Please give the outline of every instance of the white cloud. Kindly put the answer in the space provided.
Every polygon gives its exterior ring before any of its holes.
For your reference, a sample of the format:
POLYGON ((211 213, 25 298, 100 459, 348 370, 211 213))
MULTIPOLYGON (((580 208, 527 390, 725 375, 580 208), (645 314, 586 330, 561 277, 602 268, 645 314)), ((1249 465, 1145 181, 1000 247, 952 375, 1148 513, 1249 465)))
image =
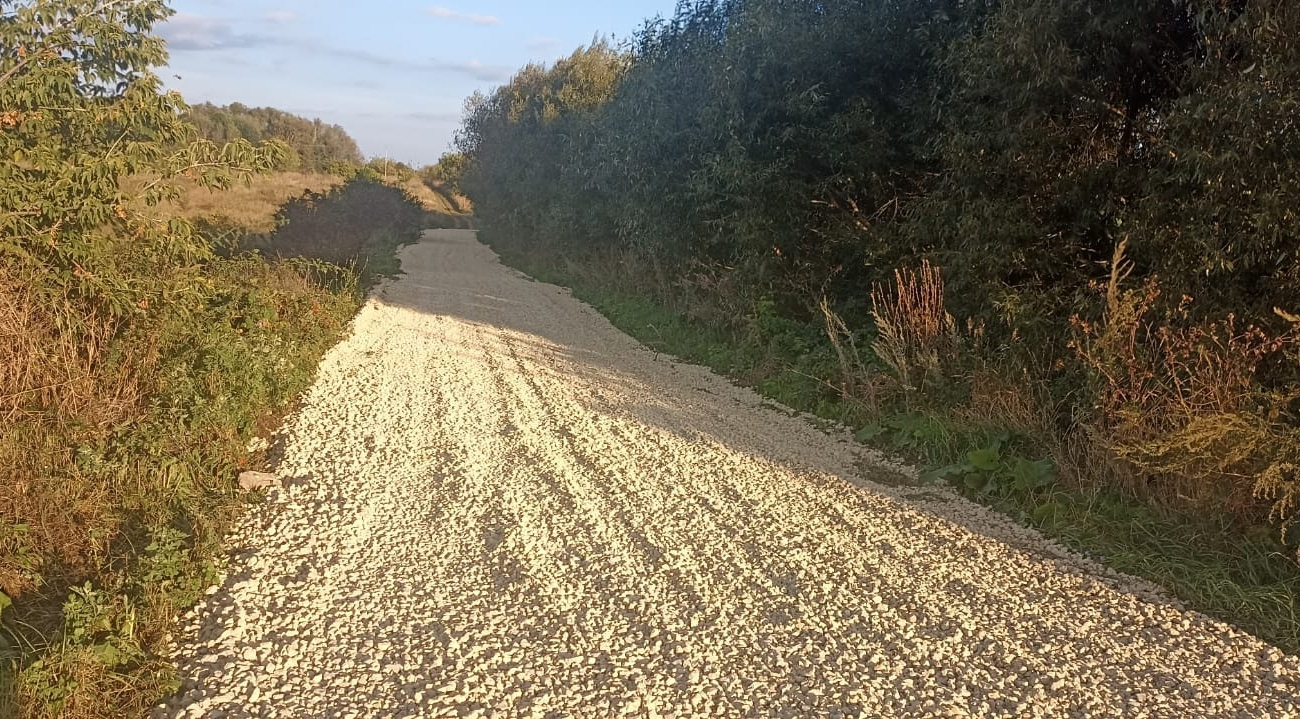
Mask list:
MULTIPOLYGON (((242 62, 242 58, 232 56, 226 51, 262 47, 292 50, 296 61, 308 56, 377 68, 394 72, 452 74, 465 76, 481 82, 502 82, 512 74, 512 68, 504 65, 488 65, 476 59, 465 61, 433 58, 417 59, 339 45, 317 38, 292 36, 289 28, 274 27, 269 34, 238 32, 228 20, 207 16, 178 13, 161 26, 160 33, 174 53, 193 52, 213 52, 229 63, 242 62)), ((262 17, 280 27, 298 17, 293 13, 272 12, 262 17)), ((375 78, 365 78, 366 83, 378 87, 375 78)))
POLYGON ((277 10, 265 14, 265 19, 273 23, 282 24, 293 22, 298 19, 297 13, 289 10, 277 10))
POLYGON ((458 12, 441 6, 435 6, 428 9, 429 14, 437 18, 460 21, 464 21, 479 25, 500 25, 500 19, 494 16, 476 15, 458 12))
POLYGON ((192 14, 178 13, 160 26, 160 34, 167 42, 170 49, 195 51, 253 47, 270 42, 269 38, 261 36, 236 32, 229 23, 219 19, 192 14))

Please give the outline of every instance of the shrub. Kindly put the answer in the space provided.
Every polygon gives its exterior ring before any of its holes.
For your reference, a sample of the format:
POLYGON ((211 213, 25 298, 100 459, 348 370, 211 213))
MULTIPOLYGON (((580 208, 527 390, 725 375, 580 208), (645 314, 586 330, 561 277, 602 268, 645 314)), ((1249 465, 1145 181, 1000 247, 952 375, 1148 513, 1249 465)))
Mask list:
MULTIPOLYGON (((63 716, 103 716, 143 711, 162 689, 169 672, 164 638, 176 611, 197 596, 223 530, 237 507, 231 488, 236 470, 247 458, 245 446, 254 433, 262 432, 310 380, 318 357, 336 340, 356 305, 356 294, 326 290, 290 264, 270 265, 254 257, 205 262, 197 304, 164 304, 124 328, 90 358, 76 353, 46 352, 43 357, 77 368, 77 381, 27 395, 9 405, 0 451, 8 477, 0 487, 0 590, 16 602, 5 614, 7 628, 31 648, 10 697, 0 690, 0 707, 34 717, 62 706, 63 716), (69 603, 58 601, 67 586, 94 600, 107 624, 92 632, 75 631, 86 623, 66 615, 69 603), (133 544, 144 550, 138 558, 127 548, 133 544)), ((0 304, 12 306, 25 295, 0 292, 0 304)))
POLYGON ((1274 517, 1288 517, 1294 498, 1295 467, 1300 459, 1295 426, 1288 421, 1288 407, 1296 397, 1295 391, 1270 391, 1264 383, 1264 372, 1296 348, 1297 331, 1272 332, 1255 324, 1243 325, 1233 313, 1216 319, 1196 319, 1191 311, 1192 298, 1183 296, 1175 307, 1159 311, 1161 294, 1157 279, 1148 277, 1137 289, 1124 289, 1119 285, 1127 275, 1122 243, 1116 251, 1107 292, 1107 312, 1099 325, 1075 317, 1076 353, 1093 375, 1097 412, 1093 423, 1112 451, 1147 477, 1172 486, 1168 494, 1199 503, 1222 502, 1237 514, 1249 516, 1258 497, 1274 497, 1274 517))
POLYGON ((284 203, 276 214, 277 229, 269 235, 249 236, 235 244, 234 251, 258 251, 269 256, 283 258, 308 258, 355 269, 367 285, 378 277, 394 274, 398 269, 393 263, 393 254, 400 245, 416 241, 421 230, 429 221, 429 215, 415 199, 403 191, 362 175, 358 175, 341 184, 323 191, 308 191, 284 203))

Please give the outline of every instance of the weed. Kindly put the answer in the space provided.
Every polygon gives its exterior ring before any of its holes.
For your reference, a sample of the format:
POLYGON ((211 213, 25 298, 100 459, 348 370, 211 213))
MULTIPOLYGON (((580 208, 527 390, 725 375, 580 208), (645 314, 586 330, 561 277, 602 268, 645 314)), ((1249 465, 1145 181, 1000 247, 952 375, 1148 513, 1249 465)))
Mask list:
POLYGON ((878 334, 873 347, 876 355, 893 370, 898 380, 908 389, 923 389, 927 384, 942 383, 955 360, 959 338, 955 320, 946 309, 942 272, 925 260, 919 271, 896 269, 893 287, 876 286, 871 293, 872 311, 878 334))
POLYGON ((862 402, 871 413, 880 413, 883 391, 878 374, 870 371, 858 347, 857 335, 832 308, 828 299, 823 295, 817 305, 823 318, 827 339, 834 351, 839 368, 838 389, 841 397, 850 402, 862 402))
MULTIPOLYGON (((129 323, 75 316, 75 308, 36 304, 19 279, 0 275, 0 324, 24 339, 0 346, 1 411, 7 414, 6 431, 0 434, 0 462, 7 476, 0 483, 0 593, 0 662, 18 661, 0 673, 0 714, 30 717, 96 717, 140 714, 174 686, 165 639, 179 610, 193 603, 214 575, 220 537, 240 508, 232 486, 252 433, 265 430, 311 380, 318 357, 337 340, 360 301, 358 274, 320 259, 295 258, 274 262, 251 256, 206 259, 195 269, 189 294, 169 303, 150 305, 129 323), (76 322, 85 340, 73 343, 67 323, 76 322)), ((371 274, 396 271, 395 249, 415 228, 389 234, 368 233, 371 274)))
POLYGON ((1260 379, 1263 372, 1296 346, 1299 336, 1295 330, 1272 333, 1257 325, 1242 326, 1232 314, 1216 319, 1194 319, 1191 313, 1192 299, 1184 296, 1174 308, 1158 313, 1159 281, 1149 278, 1136 290, 1121 287, 1128 267, 1122 242, 1116 249, 1106 293, 1107 310, 1102 322, 1096 325, 1075 317, 1075 352, 1093 375, 1098 409, 1095 419, 1096 433, 1115 455, 1136 469, 1146 489, 1180 501, 1225 509, 1236 518, 1259 517, 1259 498, 1273 499, 1272 515, 1285 524, 1293 521, 1293 502, 1300 484, 1299 432, 1286 418, 1295 394, 1268 391, 1260 379))
POLYGON ((969 450, 959 462, 942 466, 928 471, 922 476, 931 481, 959 482, 967 490, 986 495, 1026 495, 1023 499, 1028 500, 1029 496, 1043 491, 1053 486, 1056 478, 1055 468, 1049 459, 1030 460, 1020 456, 1004 456, 1003 445, 1010 435, 1002 434, 985 446, 969 450))

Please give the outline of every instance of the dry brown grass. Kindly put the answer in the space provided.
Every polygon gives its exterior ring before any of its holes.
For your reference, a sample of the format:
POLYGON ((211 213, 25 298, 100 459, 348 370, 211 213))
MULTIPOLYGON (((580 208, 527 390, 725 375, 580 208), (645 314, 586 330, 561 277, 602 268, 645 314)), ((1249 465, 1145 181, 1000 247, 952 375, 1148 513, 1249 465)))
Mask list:
POLYGON ((1003 427, 1031 436, 1043 436, 1051 432, 1053 413, 1050 400, 1040 384, 1026 371, 1015 373, 1006 368, 994 367, 982 367, 973 373, 970 380, 970 395, 967 401, 955 408, 955 416, 975 426, 994 426, 1003 427))
POLYGON ((115 523, 104 485, 81 481, 71 448, 91 440, 139 415, 142 405, 138 375, 141 365, 151 360, 147 351, 128 357, 107 357, 118 324, 42 301, 0 265, 0 425, 6 429, 0 435, 0 590, 14 599, 36 588, 47 569, 23 547, 44 547, 66 571, 79 572, 102 560, 106 546, 98 532, 115 523), (11 532, 20 527, 23 537, 11 532))
MULTIPOLYGON (((306 191, 323 192, 343 184, 343 179, 336 175, 317 173, 282 172, 277 174, 254 177, 249 185, 239 184, 224 191, 214 191, 195 186, 188 187, 177 201, 164 205, 162 215, 176 214, 197 221, 204 221, 223 229, 237 229, 250 234, 268 233, 275 229, 275 215, 286 201, 300 196, 306 191)), ((385 183, 404 190, 417 199, 427 211, 448 215, 467 215, 471 211, 468 198, 430 188, 416 176, 403 181, 391 178, 385 183)))
POLYGON ((134 383, 125 372, 110 387, 104 384, 104 377, 95 375, 104 350, 116 331, 115 323, 92 316, 77 318, 79 335, 60 330, 72 314, 60 318, 51 308, 39 306, 33 294, 23 290, 23 285, 0 268, 0 420, 7 424, 35 410, 49 417, 74 417, 93 426, 103 425, 121 416, 122 408, 134 406, 138 399, 133 390, 134 383))
POLYGON ((196 186, 188 187, 176 203, 171 203, 163 210, 196 220, 205 220, 222 227, 239 228, 251 233, 264 233, 273 230, 276 211, 287 200, 300 196, 306 191, 324 191, 341 184, 344 180, 336 175, 317 173, 284 172, 253 178, 249 185, 239 184, 225 191, 212 191, 196 186))
POLYGON ((941 271, 926 260, 918 271, 907 269, 896 270, 894 286, 878 286, 871 292, 872 312, 879 334, 873 348, 879 358, 894 370, 899 380, 906 386, 919 388, 928 381, 938 380, 954 359, 958 342, 958 333, 955 321, 946 308, 944 283, 941 271))
POLYGON ((1196 318, 1189 310, 1193 298, 1183 297, 1174 309, 1160 303, 1161 289, 1153 277, 1132 289, 1120 288, 1130 269, 1121 243, 1115 251, 1110 280, 1106 287, 1107 311, 1100 323, 1073 317, 1075 353, 1094 377, 1097 411, 1090 430, 1114 455, 1134 468, 1134 478, 1146 492, 1258 521, 1262 500, 1271 501, 1274 516, 1285 524, 1293 521, 1300 491, 1300 432, 1286 419, 1295 391, 1269 391, 1260 380, 1263 372, 1300 346, 1300 333, 1296 329, 1277 331, 1239 322, 1232 313, 1217 319, 1196 318))
POLYGON ((404 190, 417 199, 426 210, 436 213, 457 215, 469 213, 470 202, 467 198, 444 191, 435 190, 427 185, 417 176, 401 181, 389 177, 386 183, 404 190))
POLYGON ((244 466, 247 425, 269 426, 292 395, 307 384, 316 359, 335 338, 356 307, 353 290, 326 291, 292 263, 268 264, 256 258, 212 261, 204 276, 213 283, 212 297, 227 298, 264 319, 251 330, 238 310, 219 302, 195 310, 178 304, 156 304, 149 313, 111 322, 75 302, 31 290, 40 280, 20 280, 15 269, 0 262, 0 578, 0 591, 15 603, 5 610, 7 634, 24 654, 22 667, 0 666, 0 716, 74 719, 141 715, 169 686, 166 637, 177 609, 193 601, 218 539, 237 506, 226 486, 236 466, 244 466), (180 537, 173 545, 155 545, 160 531, 180 537))
POLYGON ((823 316, 826 335, 835 352, 840 370, 839 376, 836 380, 839 391, 845 401, 864 408, 872 415, 879 415, 882 395, 886 389, 881 385, 889 380, 880 374, 870 370, 857 346, 853 333, 845 322, 832 308, 828 299, 824 295, 819 302, 819 308, 823 316))

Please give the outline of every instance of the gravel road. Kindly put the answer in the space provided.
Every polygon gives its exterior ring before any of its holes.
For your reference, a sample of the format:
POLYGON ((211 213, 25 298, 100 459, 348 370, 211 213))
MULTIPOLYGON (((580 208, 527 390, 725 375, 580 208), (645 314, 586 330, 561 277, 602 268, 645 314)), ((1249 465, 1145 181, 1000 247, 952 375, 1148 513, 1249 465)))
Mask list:
POLYGON ((946 491, 907 486, 905 471, 709 372, 646 350, 564 291, 506 269, 469 231, 437 231, 402 253, 406 276, 375 294, 355 320, 354 334, 327 355, 301 409, 282 429, 284 485, 234 535, 228 576, 187 618, 177 649, 184 686, 157 717, 1102 717, 1300 717, 1300 662, 1241 632, 1181 608, 1150 586, 1106 571, 946 491))

